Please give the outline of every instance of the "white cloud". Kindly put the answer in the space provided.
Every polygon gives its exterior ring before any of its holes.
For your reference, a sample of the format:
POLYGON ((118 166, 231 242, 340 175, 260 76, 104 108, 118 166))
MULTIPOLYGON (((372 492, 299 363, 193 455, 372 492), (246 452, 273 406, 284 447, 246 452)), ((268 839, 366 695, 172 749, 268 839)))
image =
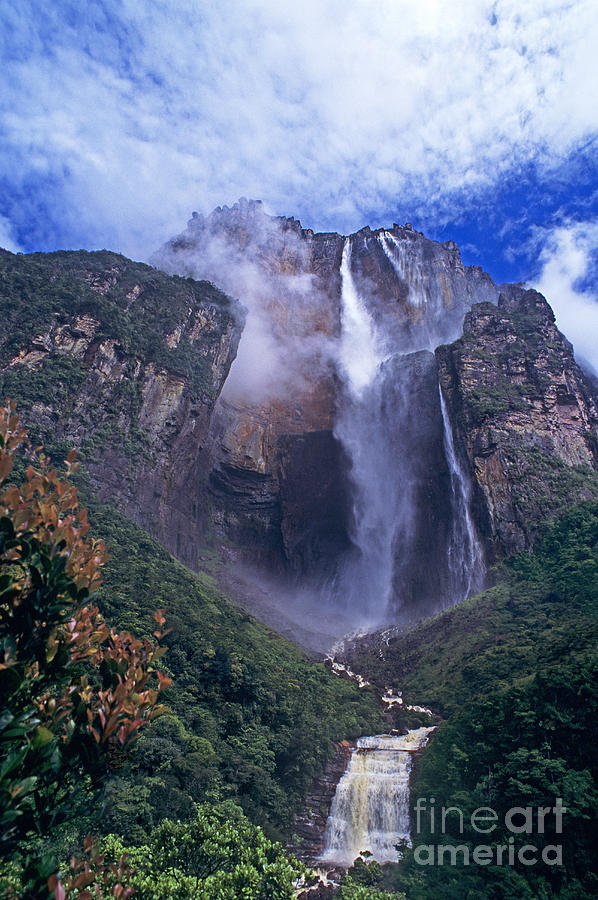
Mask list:
POLYGON ((11 223, 4 217, 0 215, 0 247, 11 252, 16 253, 22 250, 14 240, 13 236, 11 223))
POLYGON ((580 284, 589 273, 592 258, 598 251, 598 221, 582 223, 569 223, 553 229, 542 236, 544 245, 540 257, 542 271, 534 287, 546 296, 555 313, 558 327, 573 344, 578 359, 587 361, 598 374, 598 292, 581 288, 580 284))
POLYGON ((4 171, 14 172, 24 192, 38 178, 54 193, 50 211, 73 242, 110 246, 136 256, 145 255, 182 225, 192 207, 204 211, 242 195, 264 199, 276 212, 307 215, 309 225, 348 231, 400 209, 439 218, 451 192, 476 192, 513 167, 533 160, 548 170, 598 130, 598 60, 598 22, 594 0, 527 0, 352 0, 222 0, 217 4, 177 0, 164 4, 110 0, 82 7, 67 0, 43 8, 34 0, 18 9, 0 0, 0 13, 7 24, 1 125, 4 171))

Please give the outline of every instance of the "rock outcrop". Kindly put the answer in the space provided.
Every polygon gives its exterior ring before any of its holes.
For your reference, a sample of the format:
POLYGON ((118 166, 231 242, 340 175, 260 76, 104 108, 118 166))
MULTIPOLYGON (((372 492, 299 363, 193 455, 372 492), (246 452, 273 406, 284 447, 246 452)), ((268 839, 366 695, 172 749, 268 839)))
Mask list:
MULTIPOLYGON (((396 551, 395 608, 429 611, 446 589, 441 567, 430 565, 447 534, 449 479, 442 447, 440 410, 431 384, 436 376, 442 384, 463 469, 473 481, 472 510, 488 561, 531 545, 539 522, 566 504, 593 494, 592 473, 596 471, 596 394, 575 363, 572 349, 559 333, 546 300, 514 286, 497 287, 481 268, 464 266, 455 243, 430 241, 410 225, 394 225, 389 229, 364 229, 351 236, 351 271, 356 288, 374 325, 384 355, 436 349, 438 371, 413 384, 413 441, 398 433, 390 452, 401 466, 410 455, 403 479, 405 490, 416 488, 415 516, 407 547, 402 538, 396 551)), ((209 444, 209 497, 216 534, 232 545, 238 559, 255 561, 296 577, 336 577, 339 561, 352 552, 354 502, 350 459, 338 438, 339 411, 345 399, 337 349, 343 315, 341 263, 346 237, 332 233, 315 233, 294 219, 267 216, 260 203, 243 200, 206 218, 194 215, 184 233, 161 249, 154 261, 168 271, 213 279, 249 308, 248 325, 236 363, 213 416, 209 444), (251 321, 257 323, 269 376, 256 382, 251 373, 261 363, 243 350, 256 346, 251 321)), ((381 401, 385 410, 401 405, 399 374, 396 389, 381 401)))
MULTIPOLYGON (((366 540, 375 545, 383 525, 391 555, 387 585, 373 590, 384 597, 375 614, 417 618, 460 598, 450 584, 452 520, 466 495, 488 562, 531 545, 539 525, 569 503, 598 494, 598 407, 595 388, 575 363, 572 347, 557 330, 550 307, 540 295, 515 286, 497 287, 480 268, 464 266, 455 243, 430 241, 409 225, 373 230, 367 227, 349 237, 304 229, 297 220, 267 216, 260 203, 241 201, 204 219, 194 215, 184 233, 157 252, 154 262, 174 276, 110 253, 0 254, 0 281, 7 315, 0 341, 1 392, 17 399, 36 437, 60 455, 71 442, 80 448, 92 489, 146 527, 186 564, 198 566, 198 545, 211 541, 221 548, 226 562, 256 565, 274 577, 272 593, 290 583, 309 585, 320 599, 324 587, 342 601, 334 608, 350 620, 367 590, 370 569, 349 565, 369 551, 355 536, 369 487, 376 488, 379 503, 366 540), (380 365, 357 414, 347 417, 351 394, 341 353, 347 286, 341 263, 350 245, 350 278, 374 332, 380 365), (454 466, 450 469, 437 383, 441 383, 460 467, 473 488, 456 499, 454 466), (358 429, 372 472, 359 483, 351 429, 358 429)), ((289 593, 286 614, 292 624, 295 594, 289 593)))
MULTIPOLYGON (((185 231, 155 254, 153 262, 168 272, 209 279, 222 286, 249 308, 247 331, 242 340, 238 358, 214 414, 211 431, 210 498, 217 535, 237 546, 239 559, 262 562, 298 577, 334 572, 340 556, 351 547, 350 463, 335 434, 341 391, 336 345, 341 326, 341 259, 346 238, 336 233, 315 233, 293 218, 267 216, 260 202, 242 200, 230 208, 219 208, 206 218, 194 214, 185 231), (244 351, 252 344, 252 320, 260 334, 253 343, 264 351, 263 361, 244 351), (254 369, 266 360, 271 378, 255 379, 254 369)), ((410 226, 395 225, 389 230, 365 228, 351 237, 353 275, 388 353, 430 348, 460 333, 463 316, 475 300, 496 300, 497 290, 489 276, 478 267, 464 267, 456 244, 430 241, 410 226)), ((439 431, 439 413, 435 403, 436 421, 430 427, 439 431)))
POLYGON ((109 252, 17 255, 1 253, 0 276, 5 326, 0 345, 0 380, 2 395, 16 399, 32 434, 60 461, 68 444, 78 447, 85 462, 85 473, 98 495, 114 503, 133 519, 145 526, 183 561, 196 566, 198 541, 205 533, 207 522, 200 498, 206 479, 206 447, 212 412, 235 355, 244 319, 240 307, 211 285, 173 277, 109 252))
POLYGON ((338 783, 345 772, 355 745, 347 740, 334 744, 334 752, 330 758, 322 775, 315 779, 307 795, 302 809, 296 819, 292 830, 293 836, 288 848, 297 858, 309 865, 315 865, 318 857, 324 849, 326 824, 338 783))
POLYGON ((572 346, 556 328, 554 314, 544 297, 535 291, 513 286, 503 287, 497 306, 486 303, 475 305, 465 318, 463 337, 436 351, 441 380, 468 469, 474 478, 477 521, 495 558, 508 555, 530 546, 540 526, 568 505, 598 495, 598 404, 591 384, 575 361, 572 346))

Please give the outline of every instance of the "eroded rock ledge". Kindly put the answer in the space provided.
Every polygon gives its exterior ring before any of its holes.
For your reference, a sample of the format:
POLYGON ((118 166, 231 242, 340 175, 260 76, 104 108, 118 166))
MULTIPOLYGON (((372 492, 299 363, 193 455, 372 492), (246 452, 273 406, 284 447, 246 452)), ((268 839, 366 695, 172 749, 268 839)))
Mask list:
POLYGON ((324 848, 325 829, 332 802, 338 783, 345 772, 356 742, 342 741, 334 744, 334 753, 328 762, 323 774, 315 779, 306 797, 303 808, 295 821, 293 829, 293 840, 287 847, 297 858, 310 865, 314 864, 317 858, 324 848))

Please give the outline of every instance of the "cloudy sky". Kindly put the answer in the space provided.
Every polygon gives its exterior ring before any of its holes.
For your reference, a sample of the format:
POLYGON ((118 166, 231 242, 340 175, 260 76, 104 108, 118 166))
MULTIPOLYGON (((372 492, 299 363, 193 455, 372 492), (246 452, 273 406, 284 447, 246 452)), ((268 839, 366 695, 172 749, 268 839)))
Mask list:
POLYGON ((21 250, 110 247, 142 260, 166 239, 181 230, 193 209, 204 213, 244 196, 263 200, 272 213, 299 216, 305 226, 348 233, 362 226, 410 222, 433 238, 458 240, 465 262, 482 264, 497 280, 525 280, 545 288, 569 337, 587 336, 587 321, 593 321, 598 233, 598 12, 595 0, 315 0, 152 0, 0 1, 2 85, 0 89, 0 245, 21 250))

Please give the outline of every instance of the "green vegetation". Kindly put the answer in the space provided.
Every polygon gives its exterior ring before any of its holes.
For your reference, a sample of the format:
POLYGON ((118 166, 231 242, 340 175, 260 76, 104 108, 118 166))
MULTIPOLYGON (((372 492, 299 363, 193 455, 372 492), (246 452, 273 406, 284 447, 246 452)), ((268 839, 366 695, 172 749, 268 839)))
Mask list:
POLYGON ((483 594, 425 622, 389 644, 382 662, 374 654, 357 653, 351 664, 371 678, 401 686, 407 700, 428 704, 447 717, 417 767, 413 795, 428 800, 418 831, 414 820, 415 846, 398 868, 385 875, 384 886, 404 890, 410 900, 522 898, 547 900, 554 897, 581 900, 598 894, 598 504, 593 502, 572 509, 547 532, 534 553, 521 554, 496 573, 498 584, 483 594), (464 845, 472 852, 477 845, 507 845, 514 837, 515 865, 418 865, 416 845, 464 845), (553 808, 559 796, 566 808, 562 833, 557 833, 555 815, 548 816, 544 833, 512 834, 505 824, 505 814, 514 807, 553 808), (563 866, 521 865, 516 854, 525 843, 538 847, 538 859, 546 845, 562 845, 563 866), (479 807, 489 807, 498 814, 498 826, 489 837, 478 833, 471 827, 470 816, 479 807), (445 834, 432 830, 429 809, 432 796, 437 809, 456 807, 464 812, 463 833, 456 813, 447 816, 445 834))
MULTIPOLYGON (((4 656, 0 674, 9 705, 0 714, 0 789, 4 795, 4 842, 9 852, 0 874, 1 888, 31 886, 43 897, 47 880, 59 900, 100 882, 143 896, 174 896, 291 898, 291 883, 300 870, 259 828, 245 820, 242 809, 271 836, 284 834, 312 776, 320 772, 335 740, 381 729, 382 719, 371 693, 335 677, 322 665, 307 661, 297 648, 226 603, 207 578, 189 572, 143 531, 107 507, 91 502, 94 538, 104 536, 110 557, 102 572, 104 584, 94 595, 99 607, 80 606, 88 587, 98 588, 97 566, 104 548, 86 540, 86 518, 77 532, 77 501, 70 487, 40 459, 41 475, 29 468, 23 489, 9 487, 0 497, 2 565, 0 607, 4 656), (100 855, 96 844, 88 842, 91 864, 77 859, 59 883, 54 874, 58 861, 80 851, 87 833, 112 834, 100 855), (50 550, 29 534, 23 503, 29 495, 50 550), (160 637, 168 653, 160 674, 155 672, 152 634, 160 637), (155 630, 155 608, 167 603, 167 635, 155 630), (158 691, 163 691, 168 706, 149 724, 158 691), (139 864, 137 876, 121 857, 125 852, 139 864), (128 743, 147 720, 147 727, 130 749, 128 743), (150 672, 157 681, 155 689, 144 686, 150 672), (18 511, 19 532, 10 524, 18 511), (150 884, 163 893, 150 894, 150 884)), ((4 465, 0 446, 0 477, 23 477, 23 466, 4 465)), ((22 442, 18 428, 10 446, 11 454, 22 442)))
POLYGON ((52 402, 63 415, 73 398, 72 391, 73 385, 79 384, 84 377, 85 371, 79 360, 65 356, 49 356, 42 366, 29 369, 22 366, 15 366, 1 375, 2 396, 17 397, 19 409, 29 409, 37 402, 52 402))
MULTIPOLYGON (((95 552, 71 491, 34 455, 34 474, 25 476, 25 456, 11 473, 2 461, 20 445, 7 417, 0 445, 0 744, 1 846, 0 889, 71 900, 116 896, 164 900, 190 898, 289 900, 302 866, 286 857, 277 841, 290 836, 294 814, 312 777, 321 772, 334 741, 385 730, 372 688, 361 690, 305 658, 297 648, 227 603, 208 576, 187 571, 143 530, 86 491, 94 538, 104 538, 109 555, 94 608, 85 605, 88 590, 96 585, 95 552), (155 636, 169 649, 157 673, 155 636), (66 515, 72 532, 56 526, 52 508, 66 515), (6 491, 8 475, 30 487, 6 491), (29 504, 36 514, 23 519, 17 508, 29 504)), ((503 441, 500 459, 512 492, 514 514, 533 537, 539 519, 588 498, 546 532, 533 553, 522 554, 495 571, 493 588, 415 627, 376 653, 356 650, 351 663, 379 688, 400 687, 407 702, 429 705, 445 718, 415 770, 414 797, 464 812, 450 815, 441 835, 428 814, 413 822, 415 845, 394 868, 359 859, 343 881, 338 900, 587 900, 598 895, 598 502, 597 473, 565 465, 541 449, 503 441), (515 857, 523 845, 562 846, 563 865, 421 865, 417 854, 430 845, 508 847, 511 837, 515 857), (510 833, 504 818, 511 807, 553 808, 559 797, 567 810, 562 834, 550 816, 542 833, 510 833), (496 811, 498 824, 490 837, 482 836, 471 826, 471 814, 482 806, 496 811)), ((231 302, 212 285, 174 278, 110 252, 18 255, 0 252, 0 292, 5 326, 0 339, 0 393, 14 396, 30 416, 34 441, 50 436, 48 448, 57 461, 70 449, 61 426, 76 420, 83 457, 92 461, 114 447, 132 462, 151 453, 138 416, 142 400, 137 359, 185 378, 190 402, 213 402, 216 390, 210 356, 234 318, 231 302), (121 377, 88 385, 91 363, 71 348, 88 326, 74 321, 85 316, 95 319, 93 341, 113 341, 121 377), (199 353, 185 336, 172 348, 166 340, 194 309, 209 322, 199 353), (15 360, 32 349, 40 355, 32 366, 15 360), (53 339, 63 325, 64 345, 53 339)), ((545 373, 529 370, 520 386, 507 373, 530 349, 559 349, 540 334, 545 313, 532 306, 509 311, 514 339, 497 360, 466 333, 457 345, 481 367, 474 391, 467 398, 468 428, 527 406, 545 387, 545 373)))
POLYGON ((287 857, 282 846, 267 840, 261 829, 250 824, 238 807, 229 802, 220 806, 197 806, 192 817, 185 823, 164 820, 151 834, 147 844, 130 848, 118 837, 110 835, 103 839, 101 848, 108 862, 115 863, 124 857, 132 871, 122 878, 122 884, 133 889, 136 900, 265 900, 293 900, 295 883, 304 871, 300 863, 287 857))
POLYGON ((407 900, 405 893, 388 892, 382 889, 382 885, 387 880, 384 868, 376 861, 368 857, 372 856, 369 851, 364 851, 355 861, 342 880, 341 886, 337 896, 339 900, 407 900))
MULTIPOLYGON (((154 665, 163 652, 150 640, 140 640, 108 628, 97 608, 84 602, 97 585, 105 548, 89 538, 85 511, 80 511, 75 491, 28 442, 13 406, 0 408, 0 852, 7 865, 0 868, 0 887, 5 891, 11 881, 16 890, 20 885, 36 897, 48 894, 48 879, 55 880, 60 857, 51 843, 42 853, 36 838, 72 822, 84 807, 98 798, 112 754, 122 751, 144 725, 161 712, 157 696, 171 681, 154 665), (15 457, 26 455, 29 463, 23 483, 11 480, 15 457)), ((158 611, 153 617, 159 626, 164 620, 158 611)), ((153 637, 163 636, 158 628, 153 637)), ((67 460, 68 471, 74 457, 67 460)))
POLYGON ((41 441, 58 428, 78 402, 77 417, 88 446, 82 448, 84 457, 100 446, 121 442, 131 458, 145 452, 145 440, 137 421, 142 399, 137 360, 185 379, 190 402, 213 402, 220 386, 211 368, 224 331, 234 323, 238 313, 232 301, 210 283, 166 275, 151 267, 107 251, 17 255, 1 251, 0 256, 0 298, 4 327, 0 336, 0 398, 11 397, 24 412, 38 404, 38 413, 32 417, 31 435, 41 441), (107 366, 121 368, 113 377, 90 376, 90 364, 85 351, 85 330, 93 329, 91 346, 96 349, 102 341, 108 341, 115 358, 107 366), (169 346, 167 339, 197 311, 203 323, 200 350, 184 332, 176 345, 169 346), (17 360, 32 351, 34 355, 26 365, 17 360))
POLYGON ((443 356, 449 351, 475 369, 475 379, 464 385, 464 404, 461 413, 461 425, 467 429, 518 411, 528 410, 533 403, 541 401, 553 382, 552 375, 559 377, 562 369, 563 344, 549 339, 548 328, 552 322, 549 311, 543 301, 538 307, 534 297, 499 308, 490 303, 477 304, 471 314, 482 318, 473 330, 465 330, 462 336, 448 347, 438 348, 443 356), (493 351, 488 349, 485 337, 489 339, 493 351))
POLYGON ((106 827, 141 842, 164 817, 184 818, 192 814, 194 802, 234 799, 253 821, 264 826, 268 834, 276 838, 285 833, 312 777, 320 772, 332 749, 331 741, 379 731, 384 725, 370 689, 359 690, 354 684, 332 675, 323 665, 307 661, 299 649, 250 617, 232 608, 218 593, 208 577, 192 573, 176 561, 142 529, 134 525, 111 508, 93 503, 88 504, 95 534, 105 540, 111 558, 103 571, 104 584, 96 596, 107 619, 140 635, 151 631, 153 609, 166 605, 167 626, 173 630, 164 639, 169 649, 164 661, 175 682, 165 695, 171 711, 147 728, 128 759, 108 784, 106 827))
POLYGON ((527 408, 526 392, 527 386, 518 384, 505 376, 493 374, 492 383, 486 384, 479 383, 469 396, 468 401, 473 421, 476 423, 480 423, 487 419, 527 408))
POLYGON ((531 538, 535 538, 544 521, 543 516, 549 514, 551 519, 576 503, 598 497, 598 473, 587 466, 568 466, 560 459, 538 447, 525 447, 520 444, 505 442, 502 451, 502 456, 507 473, 512 485, 512 494, 517 500, 517 504, 521 512, 521 518, 525 523, 531 538), (524 511, 537 510, 537 516, 525 518, 524 511))
MULTIPOLYGON (((52 324, 63 322, 75 316, 90 316, 100 323, 94 338, 100 340, 115 339, 124 353, 145 358, 181 374, 188 374, 184 350, 168 347, 164 340, 186 316, 189 310, 201 308, 213 315, 222 328, 228 324, 233 309, 230 299, 210 283, 167 275, 146 264, 134 262, 114 252, 60 251, 53 253, 11 254, 4 251, 0 253, 0 299, 4 317, 4 336, 0 343, 0 365, 4 365, 52 324)), ((216 341, 220 335, 217 327, 212 338, 216 341)))

